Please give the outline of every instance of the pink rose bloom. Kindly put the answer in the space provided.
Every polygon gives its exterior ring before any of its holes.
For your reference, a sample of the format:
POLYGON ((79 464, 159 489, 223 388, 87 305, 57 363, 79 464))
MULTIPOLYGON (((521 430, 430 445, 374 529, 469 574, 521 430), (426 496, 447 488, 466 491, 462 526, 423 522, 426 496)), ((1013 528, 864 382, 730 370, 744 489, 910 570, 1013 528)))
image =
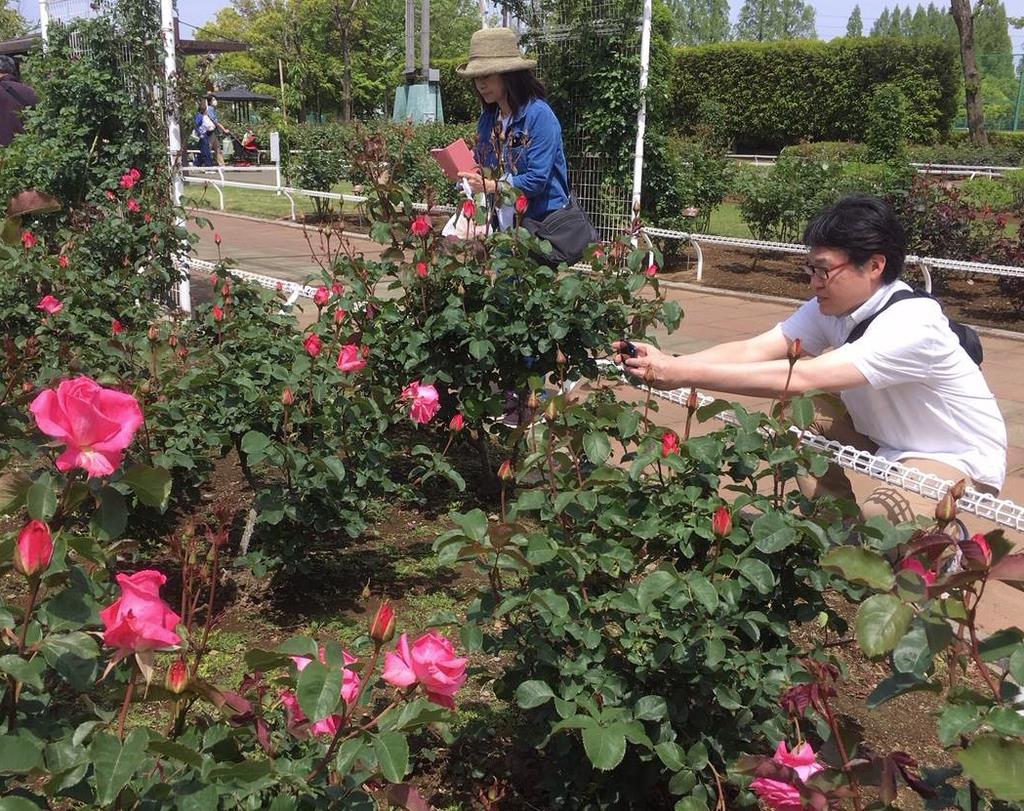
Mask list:
POLYGON ((922 562, 914 558, 906 558, 899 564, 899 571, 907 570, 915 572, 924 580, 926 584, 930 586, 934 584, 936 580, 936 574, 930 570, 926 569, 922 562))
MULTIPOLYGON (((765 804, 776 811, 802 811, 803 806, 797 786, 783 781, 766 778, 758 778, 751 782, 751 789, 763 800, 765 804)), ((802 744, 791 752, 788 751, 785 741, 780 741, 773 757, 775 763, 794 769, 801 784, 826 767, 817 761, 816 755, 809 743, 802 744)))
POLYGON ((121 176, 119 184, 123 189, 129 190, 133 188, 137 180, 130 172, 121 176))
POLYGON ((51 562, 54 546, 51 533, 47 524, 39 520, 30 520, 20 532, 17 539, 14 554, 14 565, 17 570, 27 577, 33 577, 45 571, 51 562))
POLYGON ((138 182, 141 178, 141 172, 136 168, 132 168, 128 174, 134 181, 138 182))
POLYGON ((159 597, 159 589, 166 581, 166 577, 156 570, 143 570, 132 575, 118 574, 117 581, 121 588, 121 598, 99 613, 105 629, 103 639, 107 646, 126 652, 136 652, 172 648, 182 643, 175 629, 182 619, 159 597))
POLYGON ((39 393, 29 407, 40 430, 45 434, 66 444, 67 448, 56 460, 57 468, 63 472, 79 467, 85 470, 89 476, 108 476, 120 466, 124 449, 130 445, 143 420, 141 409, 133 396, 113 389, 103 388, 89 377, 82 376, 69 380, 62 381, 56 389, 46 389, 39 393))
POLYGON ((61 254, 58 259, 58 265, 63 269, 68 268, 70 263, 68 255, 61 254))
POLYGON ((113 201, 117 198, 116 197, 113 191, 107 190, 106 192, 105 190, 105 195, 108 200, 109 201, 113 201))
POLYGON ((416 264, 416 275, 420 278, 426 278, 428 275, 428 266, 426 262, 421 261, 416 264))
POLYGON ((37 305, 37 309, 42 310, 51 315, 54 315, 60 312, 63 308, 62 302, 53 295, 48 294, 41 299, 37 305))
POLYGON ((331 292, 335 295, 339 296, 343 294, 344 290, 343 286, 340 282, 336 281, 332 283, 331 292))
POLYGON ((410 416, 415 424, 424 424, 429 422, 440 408, 439 397, 437 390, 433 385, 421 385, 419 381, 414 381, 402 390, 401 399, 411 401, 410 416))
MULTIPOLYGON (((361 682, 357 673, 346 665, 355 664, 358 660, 347 651, 343 651, 343 680, 341 695, 346 704, 352 704, 358 696, 361 682)), ((338 715, 331 715, 326 718, 315 721, 310 728, 311 732, 316 735, 331 735, 335 734, 342 721, 342 717, 338 715)), ((296 722, 306 719, 293 695, 294 705, 284 699, 284 693, 282 697, 290 713, 294 713, 296 722)), ((306 657, 292 656, 291 658, 300 672, 306 668, 312 660, 306 657)), ((319 656, 321 663, 326 663, 326 655, 325 650, 322 646, 319 650, 319 656)))
POLYGON ((330 291, 324 286, 319 286, 315 292, 313 298, 315 305, 319 308, 323 308, 328 302, 330 298, 330 291))
POLYGON ((345 310, 341 308, 337 308, 334 313, 334 320, 336 324, 340 324, 345 318, 347 314, 345 310))
POLYGON ((126 205, 128 210, 134 213, 138 213, 141 209, 140 205, 136 199, 132 198, 127 201, 126 205))
POLYGON ((653 277, 657 275, 659 269, 656 264, 652 263, 646 269, 645 274, 649 277, 653 277))
POLYGON ((124 325, 117 319, 113 319, 111 325, 111 330, 112 334, 116 336, 122 334, 124 330, 124 325))
POLYGON ((432 223, 430 219, 427 215, 420 215, 413 219, 411 226, 411 232, 418 237, 426 237, 430 232, 432 228, 432 223))
POLYGON ((402 634, 395 651, 387 654, 383 674, 384 680, 395 687, 406 688, 418 683, 423 686, 429 701, 452 709, 456 706, 452 698, 466 680, 466 659, 457 657, 451 642, 435 630, 431 630, 409 645, 407 634, 402 634))
POLYGON ((337 361, 337 368, 343 372, 353 372, 362 370, 366 366, 366 362, 365 358, 368 353, 368 349, 355 344, 346 344, 341 349, 337 361))
POLYGON ((25 231, 22 235, 21 239, 24 249, 30 249, 34 247, 38 244, 38 238, 30 231, 25 231))
POLYGON ((315 358, 322 352, 322 341, 316 333, 310 333, 303 342, 306 351, 310 357, 315 358))

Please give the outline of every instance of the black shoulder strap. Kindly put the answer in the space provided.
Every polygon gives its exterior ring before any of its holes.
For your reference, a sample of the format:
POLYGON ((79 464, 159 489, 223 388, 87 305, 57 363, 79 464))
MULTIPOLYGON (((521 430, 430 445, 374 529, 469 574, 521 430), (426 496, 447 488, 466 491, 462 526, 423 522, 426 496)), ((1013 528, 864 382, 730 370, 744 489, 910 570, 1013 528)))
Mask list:
POLYGON ((900 301, 915 298, 925 297, 932 298, 929 294, 920 290, 899 290, 892 294, 886 303, 876 312, 867 318, 855 325, 853 329, 847 337, 844 343, 852 343, 862 337, 874 319, 890 307, 900 301))
POLYGON ((29 106, 29 102, 18 92, 5 81, 0 81, 0 87, 23 108, 29 106))

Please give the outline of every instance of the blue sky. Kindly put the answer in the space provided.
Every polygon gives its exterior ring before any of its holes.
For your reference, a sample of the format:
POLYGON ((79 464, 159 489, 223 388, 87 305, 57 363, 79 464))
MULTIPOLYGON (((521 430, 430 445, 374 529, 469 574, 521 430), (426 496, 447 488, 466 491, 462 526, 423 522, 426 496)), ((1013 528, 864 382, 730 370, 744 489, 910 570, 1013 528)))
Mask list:
MULTIPOLYGON (((823 40, 844 34, 847 19, 854 3, 859 1, 867 30, 885 7, 894 5, 896 0, 812 0, 816 13, 818 34, 823 40)), ((229 0, 178 0, 179 16, 181 21, 194 25, 201 25, 216 14, 218 10, 230 4, 229 0)), ((38 19, 38 0, 19 0, 22 13, 31 20, 38 19)), ((1008 16, 1024 16, 1024 0, 1003 0, 1008 16)), ((1016 53, 1024 52, 1024 29, 1011 30, 1016 53)), ((743 0, 729 0, 734 19, 738 12, 743 0)), ((900 6, 907 6, 907 0, 902 0, 900 6)), ((936 0, 937 5, 944 5, 943 0, 936 0)), ((911 5, 916 5, 917 0, 912 0, 911 5)))

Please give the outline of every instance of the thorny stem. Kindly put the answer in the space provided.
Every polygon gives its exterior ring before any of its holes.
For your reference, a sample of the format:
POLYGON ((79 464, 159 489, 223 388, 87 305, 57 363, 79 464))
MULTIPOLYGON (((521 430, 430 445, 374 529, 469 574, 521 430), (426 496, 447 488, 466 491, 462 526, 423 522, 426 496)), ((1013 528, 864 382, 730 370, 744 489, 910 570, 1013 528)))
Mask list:
POLYGON ((192 679, 196 677, 201 660, 206 649, 211 627, 213 623, 216 591, 219 578, 219 560, 220 544, 219 539, 212 539, 213 551, 210 572, 210 587, 207 608, 207 613, 204 619, 203 634, 192 668, 192 679))
POLYGON ((839 729, 838 724, 827 698, 826 691, 822 690, 821 705, 833 737, 835 741, 842 760, 842 769, 851 787, 854 791, 852 799, 856 811, 862 811, 859 784, 855 776, 848 765, 849 757, 839 729))
MULTIPOLYGON (((26 606, 23 624, 18 639, 18 652, 23 653, 25 649, 28 630, 33 610, 41 584, 39 576, 31 578, 29 599, 26 606)), ((16 716, 18 696, 20 689, 20 682, 13 676, 8 675, 7 680, 8 726, 8 732, 13 731, 16 723, 16 716)))
POLYGON ((971 657, 998 704, 1003 706, 1004 702, 997 686, 994 682, 990 671, 983 661, 980 654, 979 642, 975 625, 976 608, 980 602, 987 580, 982 578, 981 586, 971 607, 968 611, 967 624, 970 635, 970 640, 971 657))
POLYGON ((125 694, 118 720, 118 738, 123 741, 125 736, 124 731, 125 723, 129 707, 135 690, 136 676, 135 667, 130 670, 128 683, 126 687, 125 694))

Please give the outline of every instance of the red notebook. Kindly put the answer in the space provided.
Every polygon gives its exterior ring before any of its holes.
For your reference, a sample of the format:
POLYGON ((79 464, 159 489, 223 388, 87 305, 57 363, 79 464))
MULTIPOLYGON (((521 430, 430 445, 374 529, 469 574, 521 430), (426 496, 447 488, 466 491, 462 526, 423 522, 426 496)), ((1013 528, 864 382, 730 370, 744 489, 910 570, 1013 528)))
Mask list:
POLYGON ((476 160, 463 138, 459 138, 444 148, 431 149, 431 154, 439 164, 447 177, 453 181, 459 181, 459 172, 473 172, 477 170, 476 160))

